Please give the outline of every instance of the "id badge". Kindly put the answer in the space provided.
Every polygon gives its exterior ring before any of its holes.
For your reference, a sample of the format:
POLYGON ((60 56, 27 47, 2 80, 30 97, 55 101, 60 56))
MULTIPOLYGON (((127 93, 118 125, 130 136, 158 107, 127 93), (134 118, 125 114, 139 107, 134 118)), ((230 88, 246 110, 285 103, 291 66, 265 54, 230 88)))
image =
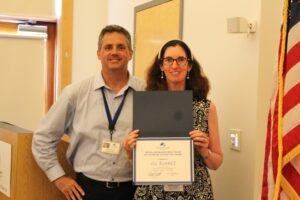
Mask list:
POLYGON ((164 191, 180 192, 184 191, 183 190, 183 185, 164 185, 164 191))
POLYGON ((121 145, 122 144, 114 142, 108 141, 104 141, 101 146, 101 152, 111 154, 118 155, 120 153, 121 145))

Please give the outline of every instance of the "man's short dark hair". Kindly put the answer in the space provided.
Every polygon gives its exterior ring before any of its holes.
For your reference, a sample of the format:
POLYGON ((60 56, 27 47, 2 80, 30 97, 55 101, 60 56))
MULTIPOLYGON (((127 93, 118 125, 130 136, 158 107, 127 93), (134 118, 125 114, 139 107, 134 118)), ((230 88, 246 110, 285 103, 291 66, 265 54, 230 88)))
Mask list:
POLYGON ((106 25, 108 26, 104 27, 99 35, 98 42, 98 50, 100 50, 102 46, 103 40, 103 38, 106 33, 110 33, 117 32, 122 34, 126 37, 127 41, 127 44, 130 51, 132 51, 131 38, 130 33, 124 28, 118 25, 106 25))

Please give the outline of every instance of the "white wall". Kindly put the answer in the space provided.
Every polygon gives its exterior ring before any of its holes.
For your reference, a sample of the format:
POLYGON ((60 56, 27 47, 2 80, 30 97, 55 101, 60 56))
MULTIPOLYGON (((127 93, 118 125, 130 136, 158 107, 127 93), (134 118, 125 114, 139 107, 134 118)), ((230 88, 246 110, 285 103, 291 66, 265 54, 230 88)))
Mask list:
POLYGON ((41 18, 48 18, 55 19, 55 0, 42 0, 44 1, 38 0, 28 0, 24 1, 18 0, 20 1, 13 0, 15 1, 0 0, 0 15, 22 16, 41 18))
POLYGON ((86 1, 76 0, 74 2, 73 42, 72 75, 72 82, 76 82, 90 76, 96 72, 100 72, 101 64, 97 57, 96 51, 97 51, 98 36, 101 30, 107 23, 107 19, 108 9, 107 0, 89 0, 88 4, 86 1))
POLYGON ((212 88, 211 93, 211 98, 215 103, 217 107, 219 118, 219 126, 224 159, 223 165, 217 171, 211 172, 216 199, 245 200, 253 199, 254 182, 253 178, 254 174, 254 161, 256 122, 258 64, 259 28, 255 34, 248 35, 244 34, 231 34, 227 33, 226 19, 232 17, 244 17, 250 20, 258 20, 260 7, 258 0, 251 0, 247 1, 217 1, 207 1, 204 3, 200 1, 185 1, 184 10, 184 24, 183 39, 189 43, 195 55, 200 61, 211 83, 212 88), (241 152, 230 150, 229 139, 229 128, 241 129, 241 152))
MULTIPOLYGON (((266 127, 266 119, 271 88, 273 69, 277 48, 282 5, 281 1, 262 0, 226 1, 206 1, 190 0, 184 2, 183 38, 190 46, 196 57, 202 65, 204 70, 209 78, 212 86, 210 97, 216 104, 219 116, 219 123, 222 147, 224 154, 224 162, 220 169, 212 173, 214 191, 217 200, 257 200, 260 196, 266 127), (227 34, 226 18, 238 16, 257 21, 257 32, 248 36, 244 34, 227 34), (242 130, 240 152, 230 150, 228 132, 229 128, 237 128, 242 130)), ((108 11, 100 14, 101 18, 107 17, 107 22, 122 25, 133 34, 134 22, 133 7, 149 1, 147 0, 108 0, 108 11)), ((74 71, 79 79, 86 70, 86 65, 73 64, 78 66, 74 71)), ((74 47, 74 51, 80 51, 75 48, 83 48, 79 45, 74 47)), ((82 40, 79 34, 76 39, 82 40)), ((81 59, 87 60, 81 55, 81 59)))

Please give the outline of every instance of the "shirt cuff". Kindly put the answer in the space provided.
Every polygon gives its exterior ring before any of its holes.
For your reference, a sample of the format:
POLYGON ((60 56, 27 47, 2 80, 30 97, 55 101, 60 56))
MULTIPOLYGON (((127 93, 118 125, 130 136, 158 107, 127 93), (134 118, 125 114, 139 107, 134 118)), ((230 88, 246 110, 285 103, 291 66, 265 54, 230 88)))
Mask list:
POLYGON ((51 182, 62 176, 64 176, 66 174, 62 167, 59 165, 60 166, 56 166, 49 169, 45 171, 45 172, 47 176, 51 182))

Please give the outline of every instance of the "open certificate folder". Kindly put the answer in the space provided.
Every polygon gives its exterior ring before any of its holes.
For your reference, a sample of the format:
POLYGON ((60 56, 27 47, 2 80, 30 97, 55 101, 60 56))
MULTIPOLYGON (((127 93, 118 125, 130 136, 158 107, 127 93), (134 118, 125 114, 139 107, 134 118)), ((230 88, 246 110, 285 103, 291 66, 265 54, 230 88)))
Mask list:
POLYGON ((194 180, 194 165, 193 142, 190 138, 179 138, 174 137, 170 138, 139 138, 137 141, 136 146, 134 150, 133 165, 133 181, 135 185, 166 185, 187 184, 191 184, 194 180))
POLYGON ((193 110, 192 91, 138 91, 133 93, 133 129, 139 129, 140 133, 139 137, 189 137, 189 132, 193 130, 193 110))

